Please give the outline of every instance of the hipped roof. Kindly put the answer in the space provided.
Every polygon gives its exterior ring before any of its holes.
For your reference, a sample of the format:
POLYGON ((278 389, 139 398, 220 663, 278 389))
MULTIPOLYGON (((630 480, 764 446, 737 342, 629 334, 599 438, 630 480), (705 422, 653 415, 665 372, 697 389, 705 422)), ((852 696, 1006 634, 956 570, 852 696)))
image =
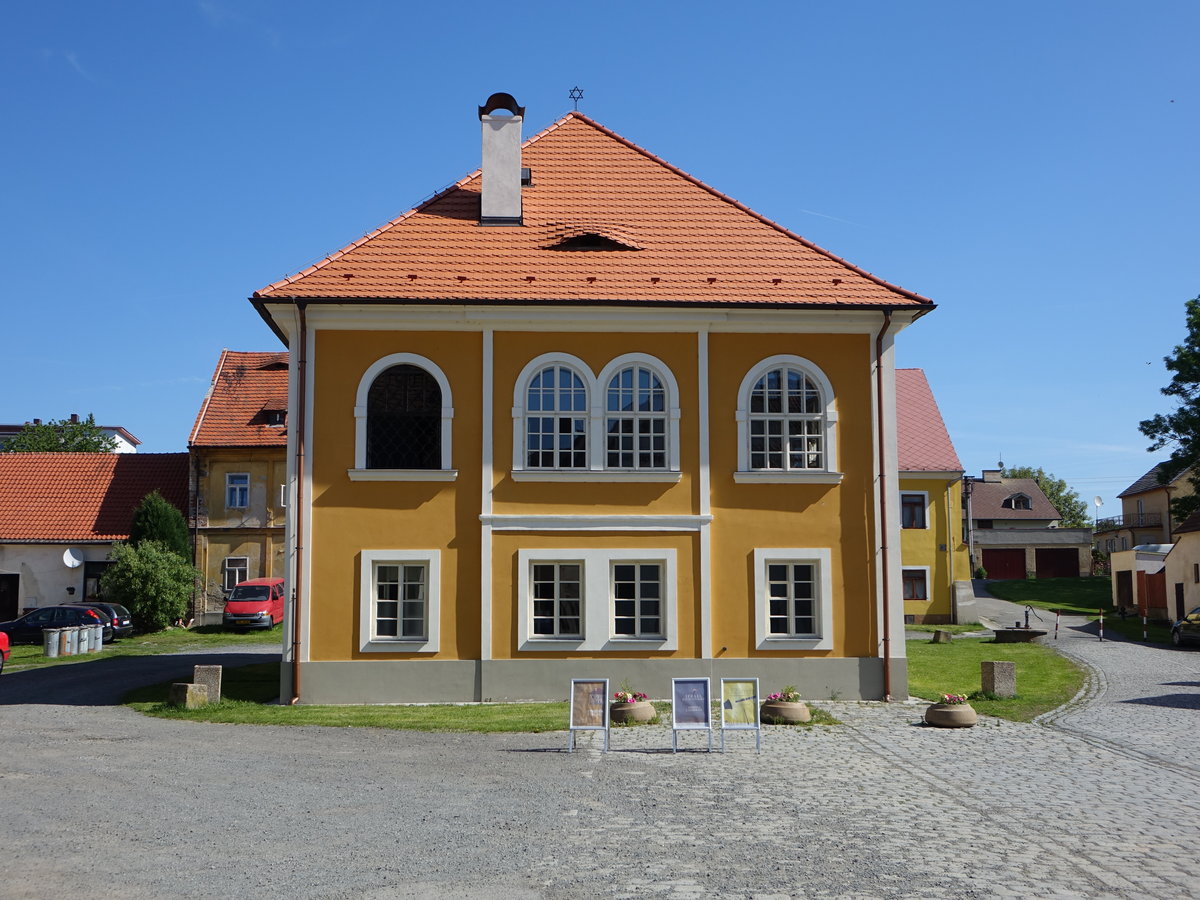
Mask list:
POLYGON ((522 188, 523 225, 490 227, 479 226, 481 174, 478 170, 424 203, 300 273, 271 284, 253 295, 257 302, 286 299, 474 303, 682 304, 932 309, 932 301, 866 272, 747 208, 578 112, 572 112, 523 144, 522 165, 532 170, 532 185, 522 188), (582 237, 611 249, 566 249, 582 237))

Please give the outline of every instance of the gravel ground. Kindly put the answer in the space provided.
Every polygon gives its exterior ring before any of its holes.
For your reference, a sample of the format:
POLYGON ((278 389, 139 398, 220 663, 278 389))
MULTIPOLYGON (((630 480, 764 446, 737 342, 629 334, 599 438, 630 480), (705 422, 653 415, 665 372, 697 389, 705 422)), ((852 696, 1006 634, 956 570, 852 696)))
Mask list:
MULTIPOLYGON (((940 730, 919 725, 923 704, 823 703, 845 727, 765 730, 761 755, 748 734, 730 735, 728 754, 704 753, 701 734, 683 733, 680 754, 670 753, 670 729, 660 726, 613 730, 609 754, 588 734, 575 754, 565 753, 566 735, 442 735, 362 729, 219 726, 150 719, 123 708, 69 704, 49 689, 37 703, 35 680, 14 672, 0 684, 0 787, 8 874, 0 894, 18 899, 83 894, 92 897, 690 897, 1196 897, 1193 856, 1200 834, 1200 769, 1169 754, 1147 755, 1120 716, 1142 706, 1111 693, 1129 677, 1118 673, 1064 715, 1065 728, 987 720, 973 730, 940 730)), ((1194 747, 1198 710, 1170 705, 1162 715, 1194 747)), ((1175 654, 1185 667, 1200 655, 1175 654)), ((1116 658, 1105 641, 1104 666, 1116 658)))

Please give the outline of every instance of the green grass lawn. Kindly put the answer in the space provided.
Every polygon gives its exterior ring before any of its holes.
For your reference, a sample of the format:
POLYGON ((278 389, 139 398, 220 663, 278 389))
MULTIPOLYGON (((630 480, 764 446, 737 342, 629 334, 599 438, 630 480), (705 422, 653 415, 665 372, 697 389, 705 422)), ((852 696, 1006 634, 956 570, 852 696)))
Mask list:
POLYGON ((208 649, 214 647, 235 647, 245 645, 282 645, 283 627, 281 623, 271 629, 235 632, 218 625, 195 627, 191 629, 171 628, 161 632, 125 637, 105 645, 100 653, 51 658, 43 657, 43 645, 13 645, 6 671, 66 664, 74 664, 118 656, 138 656, 208 649))
POLYGON ((951 624, 933 625, 904 625, 907 632, 933 633, 935 631, 947 631, 953 634, 958 634, 977 631, 984 631, 986 630, 981 623, 975 622, 955 625, 951 624))
MULTIPOLYGON (((224 669, 222 685, 223 701, 201 709, 187 710, 169 706, 165 702, 169 685, 165 683, 135 690, 125 697, 125 704, 146 714, 169 719, 236 724, 300 726, 368 727, 439 732, 478 732, 485 733, 566 731, 568 724, 569 706, 568 702, 370 706, 278 705, 279 663, 262 663, 224 669)), ((825 710, 811 706, 812 721, 796 727, 841 724, 825 710)), ((670 702, 654 702, 660 721, 669 725, 671 712, 670 702)), ((714 706, 714 726, 719 725, 719 713, 714 706)))
POLYGON ((1022 606, 1028 605, 1038 609, 1061 612, 1073 615, 1098 615, 1100 608, 1111 611, 1111 579, 1105 575, 1096 577, 990 581, 986 583, 987 590, 994 596, 1022 606))
POLYGON ((971 704, 979 713, 1016 721, 1028 721, 1069 701, 1083 685, 1083 672, 1073 663, 1050 648, 1035 644, 998 644, 986 638, 958 638, 947 644, 936 644, 923 640, 907 640, 910 695, 936 701, 942 693, 977 694, 981 685, 981 661, 1012 661, 1016 663, 1017 698, 1009 700, 989 700, 972 696, 971 704))

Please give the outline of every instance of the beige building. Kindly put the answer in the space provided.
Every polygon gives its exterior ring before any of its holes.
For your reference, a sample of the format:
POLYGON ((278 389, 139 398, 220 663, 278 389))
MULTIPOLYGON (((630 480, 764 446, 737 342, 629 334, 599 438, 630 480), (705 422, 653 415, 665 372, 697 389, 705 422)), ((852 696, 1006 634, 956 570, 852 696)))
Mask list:
POLYGON ((1164 462, 1156 465, 1118 495, 1122 505, 1121 515, 1099 519, 1096 524, 1094 542, 1096 549, 1109 554, 1130 550, 1138 545, 1173 543, 1176 523, 1170 515, 1170 501, 1194 493, 1190 480, 1190 470, 1181 471, 1165 482, 1160 480, 1160 475, 1169 465, 1164 462))
POLYGON ((1200 511, 1190 516, 1174 529, 1174 543, 1166 558, 1165 573, 1165 587, 1167 617, 1171 619, 1181 619, 1190 611, 1200 606, 1200 511))
POLYGON ((224 350, 190 436, 189 516, 195 537, 195 564, 205 574, 206 590, 196 598, 194 615, 199 623, 219 622, 225 594, 241 581, 251 578, 282 576, 285 515, 282 487, 286 482, 287 353, 239 352, 224 350))

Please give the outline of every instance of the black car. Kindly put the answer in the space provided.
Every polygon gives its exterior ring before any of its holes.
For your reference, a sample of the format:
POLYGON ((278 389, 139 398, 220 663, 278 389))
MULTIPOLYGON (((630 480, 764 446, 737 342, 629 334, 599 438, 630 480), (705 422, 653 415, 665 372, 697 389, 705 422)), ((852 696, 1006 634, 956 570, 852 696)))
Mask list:
POLYGON ((1171 636, 1172 643, 1176 646, 1181 646, 1188 643, 1200 643, 1200 607, 1194 609, 1183 618, 1175 622, 1172 627, 1171 636))
MULTIPOLYGON (((133 633, 134 628, 130 611, 122 605, 103 601, 87 600, 86 605, 99 609, 107 615, 113 631, 113 638, 117 638, 125 637, 133 633)), ((112 638, 106 638, 107 643, 112 638)))
POLYGON ((104 626, 103 639, 106 643, 112 640, 113 630, 102 611, 87 605, 61 605, 57 606, 38 608, 15 620, 0 623, 0 632, 8 634, 12 643, 41 643, 43 639, 42 630, 49 628, 62 628, 100 624, 104 626))

